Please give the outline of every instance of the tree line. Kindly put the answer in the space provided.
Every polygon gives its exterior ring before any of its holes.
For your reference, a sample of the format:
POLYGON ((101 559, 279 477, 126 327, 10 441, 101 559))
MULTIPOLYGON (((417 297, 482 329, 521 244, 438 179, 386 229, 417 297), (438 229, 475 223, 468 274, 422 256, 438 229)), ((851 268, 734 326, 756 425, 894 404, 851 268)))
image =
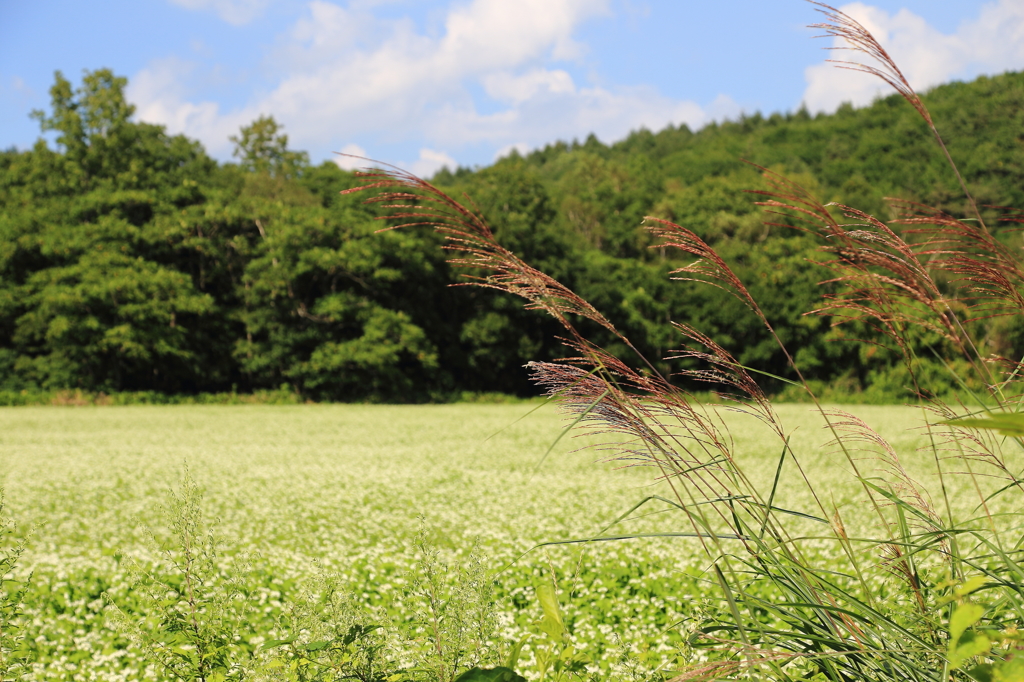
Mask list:
MULTIPOLYGON (((381 230, 380 212, 361 194, 340 194, 361 180, 330 161, 313 166, 271 117, 261 117, 234 135, 235 163, 218 163, 195 141, 134 119, 124 79, 101 69, 86 73, 78 87, 57 73, 49 112, 33 112, 43 131, 55 133, 55 143, 0 152, 0 390, 156 391, 171 394, 286 388, 312 400, 443 401, 466 391, 533 394, 523 363, 564 356, 554 323, 503 293, 475 287, 450 287, 467 279, 448 265, 439 237, 426 229, 381 230)), ((463 196, 492 226, 502 244, 592 302, 650 358, 671 356, 682 340, 672 321, 700 328, 752 369, 785 379, 792 371, 757 319, 725 291, 670 277, 684 262, 658 245, 641 225, 645 215, 671 220, 694 230, 732 264, 810 379, 841 393, 897 397, 906 394, 893 353, 870 326, 856 321, 836 328, 828 316, 806 315, 828 290, 818 237, 779 225, 756 204, 766 171, 783 174, 822 199, 847 204, 888 220, 896 218, 885 197, 919 201, 964 216, 963 195, 923 124, 895 95, 861 109, 843 106, 833 115, 757 114, 692 131, 685 126, 638 132, 610 146, 594 138, 556 143, 525 155, 513 153, 488 167, 443 169, 431 181, 453 196, 463 196)), ((1024 207, 1024 74, 1010 73, 936 88, 924 97, 980 205, 1024 207)), ((1017 359, 1024 353, 1024 325, 1013 317, 979 321, 991 354, 1017 359)), ((943 361, 942 340, 921 332, 916 351, 924 376, 943 361)), ((1020 234, 1003 228, 999 239, 1020 249, 1020 234)), ((946 371, 935 371, 932 391, 946 390, 946 371)), ((656 368, 671 373, 671 360, 656 368)))

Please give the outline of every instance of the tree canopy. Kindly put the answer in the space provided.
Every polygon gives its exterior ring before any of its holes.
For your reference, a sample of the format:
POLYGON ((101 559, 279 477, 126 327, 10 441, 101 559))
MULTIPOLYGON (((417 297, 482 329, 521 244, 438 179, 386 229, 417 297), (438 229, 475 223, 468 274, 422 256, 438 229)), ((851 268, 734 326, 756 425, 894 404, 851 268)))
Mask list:
MULTIPOLYGON (((290 149, 283 127, 264 115, 232 136, 237 163, 217 163, 197 142, 136 119, 125 97, 126 80, 105 69, 86 73, 77 89, 57 72, 49 112, 33 112, 44 132, 56 132, 55 149, 41 139, 31 150, 0 152, 0 389, 150 390, 181 393, 287 387, 313 400, 441 400, 466 390, 531 394, 523 363, 563 356, 555 322, 528 311, 504 293, 450 285, 466 281, 448 265, 438 237, 425 229, 386 230, 362 195, 339 195, 359 180, 330 161, 312 166, 306 153, 290 149)), ((642 225, 644 215, 668 219, 693 229, 732 263, 811 379, 854 390, 902 391, 890 383, 892 357, 866 327, 833 328, 830 318, 803 314, 821 306, 820 244, 812 235, 773 226, 748 191, 764 188, 763 169, 784 174, 823 200, 844 203, 891 220, 888 196, 923 202, 960 215, 966 210, 958 184, 916 113, 895 95, 858 110, 844 105, 834 115, 758 114, 692 131, 685 126, 637 132, 611 146, 591 137, 501 159, 490 167, 443 169, 431 181, 448 192, 471 197, 504 246, 572 288, 604 312, 650 360, 663 358, 682 342, 671 321, 697 326, 755 370, 787 377, 788 363, 756 318, 722 290, 669 278, 685 262, 656 243, 642 225)), ((1024 73, 936 87, 924 98, 980 205, 1024 207, 1024 73)), ((1024 353, 1024 329, 1013 320, 987 321, 992 353, 1018 358, 1024 353)), ((999 237, 1014 248, 1022 246, 1019 233, 1006 231, 999 237)), ((922 335, 922 359, 941 344, 922 335)))

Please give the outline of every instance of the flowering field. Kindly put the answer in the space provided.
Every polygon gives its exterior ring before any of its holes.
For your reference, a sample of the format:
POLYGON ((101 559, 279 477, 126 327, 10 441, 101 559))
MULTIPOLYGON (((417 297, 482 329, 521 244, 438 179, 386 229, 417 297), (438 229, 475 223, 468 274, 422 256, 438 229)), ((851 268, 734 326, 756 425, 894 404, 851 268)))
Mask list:
MULTIPOLYGON (((402 620, 419 619, 407 589, 424 552, 416 537, 426 538, 452 565, 475 553, 496 581, 497 648, 506 648, 529 633, 519 668, 529 677, 537 655, 537 623, 543 615, 534 590, 554 578, 566 626, 576 651, 586 653, 590 671, 670 669, 682 656, 689 615, 718 604, 709 600, 708 562, 692 538, 649 538, 547 547, 524 553, 540 542, 610 535, 687 531, 683 518, 653 503, 636 512, 639 518, 604 529, 642 499, 662 492, 655 470, 601 462, 601 453, 574 449, 608 438, 563 439, 544 457, 565 424, 552 407, 522 404, 426 406, 210 406, 63 408, 12 408, 0 410, 0 451, 7 510, 28 542, 16 573, 31 576, 23 619, 31 679, 160 679, 164 673, 112 622, 110 604, 145 625, 147 614, 139 613, 130 566, 160 566, 161 556, 155 548, 167 535, 164 506, 169 490, 180 488, 185 467, 203 492, 202 512, 221 543, 216 559, 228 575, 237 556, 245 556, 245 594, 252 614, 237 638, 252 649, 279 634, 280 616, 311 575, 326 569, 341 575, 356 596, 402 620)), ((796 429, 794 451, 805 469, 822 482, 835 477, 832 499, 855 524, 857 491, 840 460, 821 445, 829 440, 807 405, 782 405, 782 418, 796 429)), ((737 453, 770 488, 780 450, 754 419, 728 414, 737 453)), ((918 469, 912 460, 919 436, 905 429, 920 415, 909 408, 865 407, 855 409, 893 442, 911 470, 918 469)), ((809 506, 798 476, 786 476, 777 503, 794 510, 809 506)))

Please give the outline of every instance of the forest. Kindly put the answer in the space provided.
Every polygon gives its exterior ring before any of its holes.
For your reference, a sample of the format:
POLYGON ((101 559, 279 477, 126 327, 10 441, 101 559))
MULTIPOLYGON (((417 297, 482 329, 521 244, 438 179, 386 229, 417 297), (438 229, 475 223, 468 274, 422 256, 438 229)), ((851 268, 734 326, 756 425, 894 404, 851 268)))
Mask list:
MULTIPOLYGON (((78 87, 57 72, 49 112, 32 113, 52 142, 40 139, 32 149, 0 151, 0 393, 74 389, 112 394, 143 391, 166 395, 285 390, 311 401, 439 402, 482 393, 537 395, 523 364, 566 356, 556 322, 501 291, 463 286, 474 273, 452 268, 441 237, 427 228, 387 229, 386 216, 366 192, 341 194, 364 181, 330 161, 313 166, 305 152, 290 149, 283 127, 263 116, 232 136, 235 163, 217 162, 195 141, 134 119, 125 79, 103 69, 85 73, 78 87)), ((674 322, 703 330, 784 398, 791 367, 758 318, 726 291, 671 276, 689 262, 661 247, 642 223, 648 215, 691 228, 729 262, 761 307, 807 379, 830 399, 883 402, 911 397, 897 351, 866 320, 837 318, 827 311, 829 256, 819 235, 785 226, 758 204, 768 179, 782 174, 822 201, 844 203, 888 221, 910 243, 916 238, 888 198, 931 205, 958 217, 970 216, 957 180, 918 113, 894 94, 859 110, 846 104, 833 114, 759 113, 693 130, 684 125, 655 132, 640 130, 609 146, 592 136, 498 159, 490 167, 443 169, 429 181, 482 215, 503 245, 589 300, 648 358, 668 358, 684 342, 674 322)), ((1019 217, 1005 207, 1024 207, 1024 73, 1007 74, 940 86, 922 96, 989 224, 1008 247, 1020 249, 1019 217)), ((940 336, 923 329, 912 340, 920 388, 937 395, 951 391, 950 351, 940 336)), ((1024 354, 1024 318, 1012 316, 972 320, 989 356, 1019 360, 1024 354)), ((692 360, 662 360, 655 369, 668 375, 692 360)), ((592 337, 615 353, 617 341, 594 328, 592 337)), ((964 284, 935 275, 945 288, 964 284)))

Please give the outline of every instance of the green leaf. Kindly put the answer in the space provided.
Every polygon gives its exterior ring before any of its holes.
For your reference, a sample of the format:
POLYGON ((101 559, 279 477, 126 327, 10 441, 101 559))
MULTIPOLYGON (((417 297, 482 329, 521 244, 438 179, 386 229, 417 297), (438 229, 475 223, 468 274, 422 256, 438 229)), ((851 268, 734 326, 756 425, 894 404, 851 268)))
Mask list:
POLYGON ((996 666, 993 678, 994 682, 1024 682, 1024 656, 1018 655, 1013 658, 1007 660, 996 666))
POLYGON ((515 643, 508 654, 505 667, 512 669, 515 669, 524 646, 531 636, 528 633, 515 643))
POLYGON ((265 650, 274 648, 294 642, 296 638, 294 636, 289 638, 283 639, 269 640, 263 643, 260 648, 265 650))
POLYGON ((370 625, 354 624, 349 629, 345 636, 342 639, 342 643, 347 646, 352 644, 357 640, 367 635, 380 628, 380 625, 370 625))
POLYGON ((951 669, 958 669, 965 661, 974 656, 986 653, 990 650, 991 642, 985 635, 967 630, 979 621, 985 612, 985 608, 977 604, 960 604, 956 609, 951 617, 949 626, 950 636, 947 658, 951 669))
POLYGON ((318 641, 309 643, 304 646, 304 650, 309 651, 318 651, 323 649, 327 647, 331 644, 331 641, 318 641))
POLYGON ((544 612, 544 616, 538 625, 541 630, 556 641, 561 642, 565 631, 565 626, 561 616, 559 604, 555 591, 555 586, 551 583, 544 583, 536 588, 537 597, 544 612))
POLYGON ((525 678, 519 675, 509 668, 504 667, 500 667, 485 669, 475 667, 456 678, 455 682, 526 682, 525 678))
POLYGON ((970 669, 967 673, 970 677, 978 682, 994 682, 995 678, 994 677, 995 667, 991 664, 981 664, 970 669))
POLYGON ((939 423, 950 425, 978 429, 996 430, 1002 435, 1014 437, 1024 437, 1024 413, 1012 413, 1008 414, 997 414, 991 415, 986 418, 966 418, 947 420, 939 423))
POLYGON ((987 653, 991 647, 991 642, 988 637, 983 634, 972 631, 968 631, 963 634, 959 640, 955 648, 952 647, 948 657, 951 669, 956 669, 963 665, 963 663, 971 657, 987 653))
POLYGON ((957 597, 963 597, 981 588, 987 581, 987 577, 982 575, 972 577, 955 588, 954 592, 957 597))
POLYGON ((186 661, 191 662, 196 658, 193 648, 186 648, 179 646, 170 646, 168 649, 169 653, 179 657, 186 661))
POLYGON ((958 643, 964 632, 979 621, 984 613, 985 608, 977 604, 961 604, 956 609, 950 619, 949 629, 950 633, 950 644, 951 648, 958 643))

